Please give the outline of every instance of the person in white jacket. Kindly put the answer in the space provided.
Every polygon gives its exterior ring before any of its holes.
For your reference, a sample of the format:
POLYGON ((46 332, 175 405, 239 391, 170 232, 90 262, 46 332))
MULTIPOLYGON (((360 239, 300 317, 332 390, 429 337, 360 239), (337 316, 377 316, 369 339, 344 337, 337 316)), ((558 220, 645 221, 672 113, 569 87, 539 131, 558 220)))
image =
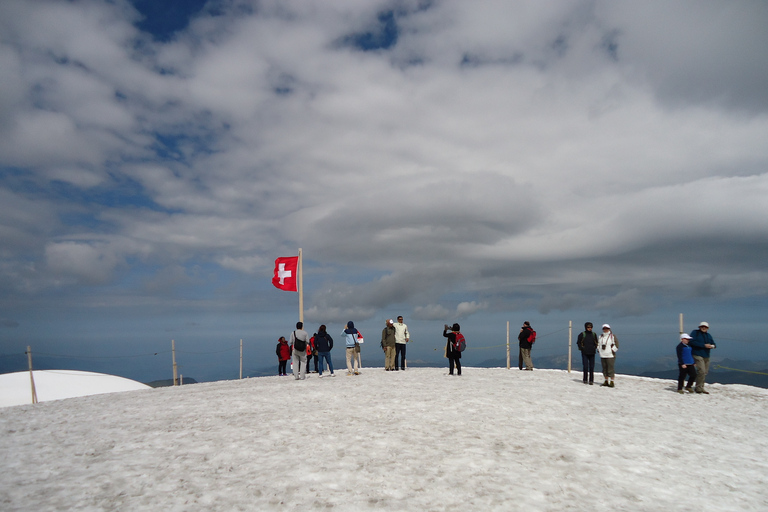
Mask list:
POLYGON ((614 369, 615 367, 615 355, 619 347, 618 340, 612 332, 609 324, 605 324, 601 327, 603 332, 598 339, 598 352, 601 358, 601 362, 604 379, 602 386, 615 387, 614 381, 615 375, 614 369))

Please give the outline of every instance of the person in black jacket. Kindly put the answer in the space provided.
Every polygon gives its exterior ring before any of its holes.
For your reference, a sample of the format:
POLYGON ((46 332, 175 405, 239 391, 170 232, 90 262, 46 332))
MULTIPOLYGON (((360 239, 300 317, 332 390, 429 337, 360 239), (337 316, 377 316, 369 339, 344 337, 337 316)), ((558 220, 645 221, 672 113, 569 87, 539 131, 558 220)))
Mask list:
POLYGON ((327 333, 327 329, 325 325, 321 325, 314 337, 315 341, 315 345, 319 359, 319 377, 322 378, 324 369, 324 361, 326 361, 330 372, 330 376, 335 377, 333 366, 330 353, 333 347, 333 338, 327 333))
POLYGON ((525 321, 518 336, 520 350, 525 368, 525 370, 533 371, 533 365, 531 357, 531 351, 532 345, 529 339, 530 335, 533 330, 529 322, 525 321))
POLYGON ((444 327, 443 336, 448 338, 445 351, 445 355, 449 360, 449 375, 454 375, 454 366, 456 367, 457 375, 461 377, 461 362, 460 364, 461 353, 456 341, 456 333, 460 332, 460 325, 455 322, 451 328, 446 324, 444 327))
POLYGON ((594 385, 594 374, 595 358, 598 341, 597 335, 592 331, 593 325, 590 321, 584 324, 585 328, 584 332, 580 333, 577 339, 577 345, 582 354, 583 374, 583 380, 584 384, 594 385))

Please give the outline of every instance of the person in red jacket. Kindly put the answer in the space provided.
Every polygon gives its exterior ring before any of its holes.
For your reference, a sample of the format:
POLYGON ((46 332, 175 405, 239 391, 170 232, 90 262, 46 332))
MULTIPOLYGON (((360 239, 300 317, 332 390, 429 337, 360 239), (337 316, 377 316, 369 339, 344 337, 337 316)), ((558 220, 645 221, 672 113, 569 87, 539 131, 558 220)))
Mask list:
POLYGON ((276 353, 279 362, 278 373, 279 376, 287 376, 287 372, 286 369, 287 365, 287 361, 291 358, 291 347, 287 342, 284 336, 280 336, 276 349, 276 353))

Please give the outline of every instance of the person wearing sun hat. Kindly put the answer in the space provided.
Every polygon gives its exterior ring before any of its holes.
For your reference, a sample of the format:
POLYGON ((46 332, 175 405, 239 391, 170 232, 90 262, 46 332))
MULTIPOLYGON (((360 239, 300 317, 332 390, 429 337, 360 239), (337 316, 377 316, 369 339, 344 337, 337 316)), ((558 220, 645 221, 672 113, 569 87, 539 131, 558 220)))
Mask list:
POLYGON ((603 324, 602 329, 603 332, 598 339, 598 352, 601 358, 601 363, 604 379, 602 386, 611 387, 615 387, 614 381, 615 375, 615 354, 619 347, 617 338, 612 332, 609 324, 603 324))
POLYGON ((676 350, 678 361, 679 372, 678 379, 678 393, 684 394, 683 387, 687 375, 689 384, 684 389, 691 393, 695 390, 691 389, 696 379, 696 373, 695 362, 692 353, 692 349, 689 345, 690 335, 684 333, 680 335, 680 342, 677 346, 676 350))
POLYGON ((698 328, 690 333, 691 339, 689 343, 692 349, 692 353, 697 374, 695 382, 695 393, 708 394, 710 393, 704 389, 705 380, 709 370, 710 360, 710 350, 717 347, 712 337, 709 333, 709 324, 703 320, 699 325, 698 328))

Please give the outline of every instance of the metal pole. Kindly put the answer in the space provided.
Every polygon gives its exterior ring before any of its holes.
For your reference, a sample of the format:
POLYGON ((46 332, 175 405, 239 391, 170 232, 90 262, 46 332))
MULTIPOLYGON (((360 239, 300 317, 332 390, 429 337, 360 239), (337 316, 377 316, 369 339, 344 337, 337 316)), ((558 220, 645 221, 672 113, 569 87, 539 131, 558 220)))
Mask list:
POLYGON ((172 350, 173 372, 173 385, 175 386, 179 385, 178 376, 178 372, 175 353, 175 340, 172 340, 172 350))
POLYGON ((510 325, 509 321, 507 321, 506 326, 506 361, 507 365, 506 366, 508 370, 509 370, 511 366, 510 355, 510 339, 509 335, 510 331, 510 325))
POLYGON ((239 376, 241 380, 243 377, 243 341, 244 340, 240 339, 240 369, 239 376))
POLYGON ((568 320, 568 373, 571 373, 571 343, 573 340, 573 320, 568 320))

